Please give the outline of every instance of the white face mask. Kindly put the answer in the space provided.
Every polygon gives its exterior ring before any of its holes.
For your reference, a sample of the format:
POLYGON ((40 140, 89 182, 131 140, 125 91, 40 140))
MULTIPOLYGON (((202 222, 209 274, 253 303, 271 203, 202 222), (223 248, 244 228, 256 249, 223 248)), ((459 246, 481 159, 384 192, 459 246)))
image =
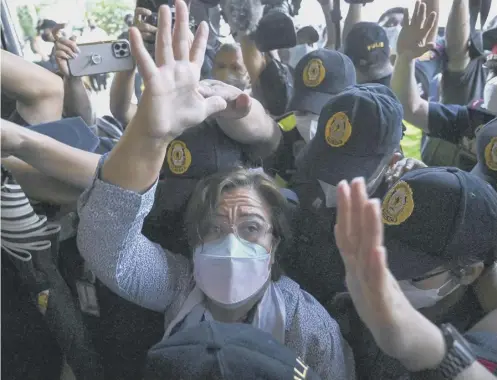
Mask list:
POLYGON ((491 112, 497 114, 497 75, 485 83, 483 98, 484 100, 482 107, 487 109, 491 112))
POLYGON ((408 299, 414 308, 420 309, 433 306, 437 303, 460 287, 460 284, 458 283, 449 291, 443 295, 440 295, 440 290, 447 286, 451 282, 455 281, 451 278, 444 284, 439 288, 423 290, 416 287, 408 280, 399 281, 399 285, 407 299, 408 299))
POLYGON ((308 113, 300 115, 295 115, 297 128, 300 134, 306 143, 307 143, 315 136, 317 128, 319 116, 312 113, 308 113))
POLYGON ((385 30, 388 40, 389 40, 390 52, 391 55, 396 55, 396 52, 397 42, 402 26, 400 25, 396 25, 398 26, 390 27, 384 27, 383 29, 385 30))
POLYGON ((207 297, 218 303, 228 306, 240 303, 248 300, 260 290, 268 280, 270 273, 270 264, 271 256, 263 246, 241 240, 232 233, 221 239, 198 246, 194 252, 194 275, 197 285, 207 297))

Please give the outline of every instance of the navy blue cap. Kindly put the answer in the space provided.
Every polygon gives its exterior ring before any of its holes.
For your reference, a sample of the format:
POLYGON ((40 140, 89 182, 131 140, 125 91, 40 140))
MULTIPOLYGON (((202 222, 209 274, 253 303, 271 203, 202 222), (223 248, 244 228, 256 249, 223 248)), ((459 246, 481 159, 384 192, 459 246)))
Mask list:
POLYGON ((36 132, 50 137, 69 146, 90 152, 94 152, 100 142, 98 137, 94 134, 81 117, 75 117, 71 118, 66 118, 52 122, 25 127, 36 132))
POLYGON ((393 93, 388 87, 377 84, 352 86, 337 96, 324 107, 319 118, 316 134, 312 140, 303 148, 296 161, 296 173, 294 177, 294 183, 316 183, 320 180, 330 185, 337 185, 342 179, 351 180, 356 177, 364 177, 368 178, 375 173, 388 156, 392 154, 399 148, 403 129, 402 124, 403 110, 401 105, 393 93))
POLYGON ((161 198, 162 205, 165 210, 178 210, 186 203, 193 191, 198 181, 209 175, 222 171, 226 171, 242 165, 244 161, 242 147, 225 135, 216 124, 205 122, 198 126, 187 130, 168 145, 166 156, 162 171, 162 180, 171 185, 164 189, 161 198))
POLYGON ((40 31, 44 29, 51 29, 55 28, 58 24, 54 20, 48 19, 44 19, 40 21, 37 27, 38 30, 40 31))
POLYGON ((370 80, 375 80, 386 77, 393 72, 393 67, 390 60, 390 49, 388 36, 383 28, 376 23, 372 22, 360 22, 355 24, 347 35, 344 44, 344 51, 346 55, 350 57, 355 66, 355 69, 360 72, 370 80))
POLYGON ((471 172, 472 173, 487 181, 497 190, 497 118, 495 118, 480 129, 477 134, 476 144, 477 158, 479 160, 471 172))
POLYGON ((340 93, 347 87, 356 83, 356 75, 353 63, 348 57, 341 53, 333 50, 325 49, 318 49, 307 54, 300 60, 295 69, 294 74, 294 92, 288 110, 291 111, 305 111, 319 114, 324 105, 334 96, 340 93))
POLYGON ((486 261, 492 253, 497 243, 497 194, 489 184, 476 176, 456 168, 433 167, 414 170, 404 175, 389 190, 382 202, 382 214, 385 227, 385 243, 388 253, 388 262, 390 270, 399 281, 420 277, 441 266, 448 269, 457 269, 481 261, 486 261))
POLYGON ((183 330, 162 341, 149 351, 144 380, 183 379, 188 380, 246 380, 263 379, 267 380, 296 379, 314 380, 320 379, 293 351, 275 340, 271 335, 247 324, 227 324, 216 322, 203 322, 196 326, 183 330))

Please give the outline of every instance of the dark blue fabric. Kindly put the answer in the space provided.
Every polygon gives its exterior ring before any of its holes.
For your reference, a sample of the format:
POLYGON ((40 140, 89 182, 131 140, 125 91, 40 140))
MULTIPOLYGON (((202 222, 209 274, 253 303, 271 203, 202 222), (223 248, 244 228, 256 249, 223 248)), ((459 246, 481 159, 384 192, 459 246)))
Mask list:
POLYGON ((485 262, 497 242, 497 194, 487 183, 479 178, 457 168, 434 167, 415 170, 404 174, 401 179, 410 188, 413 210, 407 219, 399 224, 385 224, 385 245, 389 253, 388 258, 389 269, 399 281, 419 277, 441 266, 451 269, 481 261, 485 262))
POLYGON ((99 139, 89 128, 81 117, 74 117, 72 118, 65 118, 57 121, 30 126, 27 126, 27 128, 55 139, 72 147, 87 151, 92 152, 96 149, 99 144, 99 139))
POLYGON ((474 138, 476 129, 480 126, 485 124, 494 118, 495 116, 481 109, 473 109, 467 106, 453 105, 445 105, 441 103, 430 102, 429 107, 429 112, 428 123, 429 135, 435 137, 451 142, 455 144, 459 143, 462 137, 474 138))

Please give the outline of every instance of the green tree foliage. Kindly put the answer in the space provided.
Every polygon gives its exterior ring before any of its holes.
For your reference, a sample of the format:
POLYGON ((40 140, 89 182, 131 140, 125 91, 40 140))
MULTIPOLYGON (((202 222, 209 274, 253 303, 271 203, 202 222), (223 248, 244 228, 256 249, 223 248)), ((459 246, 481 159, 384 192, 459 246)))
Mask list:
POLYGON ((124 18, 126 14, 133 13, 133 9, 128 1, 116 0, 98 0, 89 7, 88 12, 88 16, 94 20, 97 26, 101 28, 111 36, 115 36, 124 30, 124 18))
POLYGON ((17 13, 20 25, 22 29, 22 32, 25 38, 30 38, 34 37, 37 33, 36 32, 36 20, 34 20, 30 11, 27 6, 21 6, 17 8, 17 13))

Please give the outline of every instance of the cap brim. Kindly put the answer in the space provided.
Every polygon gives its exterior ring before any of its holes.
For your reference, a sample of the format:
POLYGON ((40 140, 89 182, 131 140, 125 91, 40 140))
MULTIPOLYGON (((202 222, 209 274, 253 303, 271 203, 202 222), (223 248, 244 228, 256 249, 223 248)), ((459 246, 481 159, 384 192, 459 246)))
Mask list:
POLYGON ((76 117, 72 118, 65 118, 58 121, 25 127, 36 132, 50 137, 60 142, 75 148, 90 152, 94 152, 100 142, 99 138, 94 134, 81 117, 76 117))
POLYGON ((386 238, 385 239, 385 246, 387 250, 388 265, 391 272, 397 280, 407 280, 422 276, 435 269, 446 264, 446 260, 433 256, 412 248, 396 240, 386 238))
MULTIPOLYGON (((470 173, 489 183, 493 188, 497 189, 497 178, 488 175, 488 170, 485 169, 485 168, 481 163, 477 163, 471 171, 470 173)), ((497 172, 496 175, 497 177, 497 172)))
POLYGON ((296 162, 297 172, 295 176, 295 183, 307 183, 317 181, 318 179, 331 185, 336 185, 342 180, 350 181, 357 177, 365 177, 366 179, 373 174, 382 162, 385 156, 381 155, 361 156, 362 157, 348 155, 339 153, 339 150, 328 149, 324 154, 313 149, 313 140, 305 146, 298 157, 296 162))
POLYGON ((375 81, 386 77, 391 75, 393 72, 393 66, 389 61, 385 63, 380 65, 373 65, 363 69, 356 67, 356 70, 361 72, 365 77, 369 78, 369 80, 375 80, 375 81))
POLYGON ((159 213, 162 211, 178 211, 188 201, 198 182, 198 179, 167 177, 159 181, 155 197, 155 202, 157 206, 152 209, 151 213, 156 214, 160 217, 159 213))
POLYGON ((288 111, 301 111, 310 112, 319 115, 322 109, 336 94, 332 94, 313 91, 305 89, 296 90, 290 102, 289 106, 288 111))

